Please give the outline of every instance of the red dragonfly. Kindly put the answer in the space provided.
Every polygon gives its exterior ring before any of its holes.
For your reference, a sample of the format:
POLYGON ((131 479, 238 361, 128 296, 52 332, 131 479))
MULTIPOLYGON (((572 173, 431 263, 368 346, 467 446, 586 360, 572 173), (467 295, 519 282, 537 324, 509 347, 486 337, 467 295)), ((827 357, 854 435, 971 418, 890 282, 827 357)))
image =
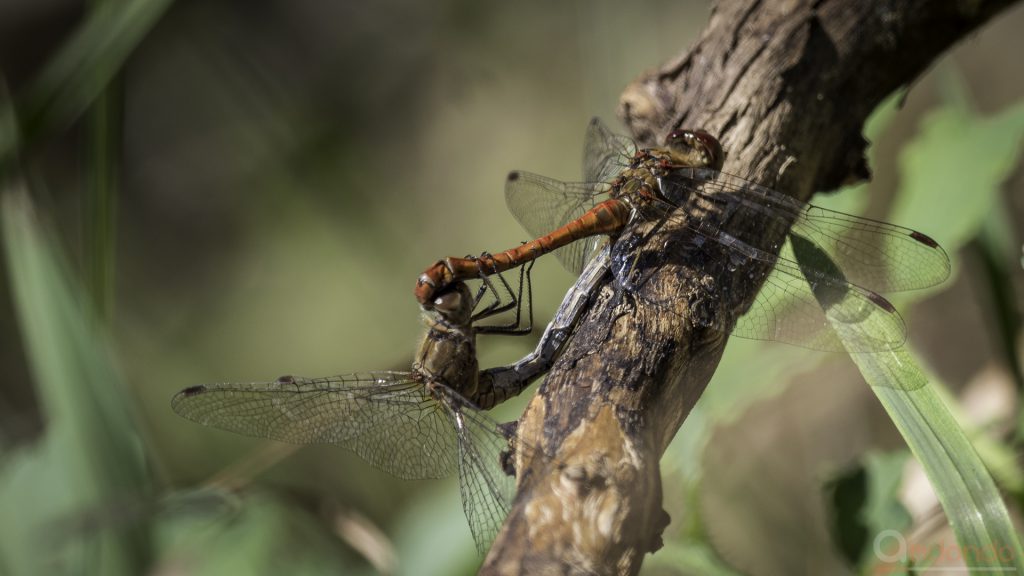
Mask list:
POLYGON ((669 134, 663 147, 640 149, 632 140, 612 133, 596 117, 588 127, 584 152, 584 183, 568 183, 520 171, 510 173, 506 185, 506 199, 511 212, 536 239, 504 252, 473 258, 447 258, 432 265, 417 280, 416 295, 421 304, 450 282, 478 274, 481 269, 506 270, 552 251, 569 270, 578 274, 603 243, 605 234, 613 238, 610 266, 620 286, 655 304, 670 308, 672 302, 640 293, 650 271, 664 265, 674 265, 681 274, 701 274, 702 282, 679 283, 682 291, 668 298, 688 298, 691 319, 699 325, 714 328, 746 338, 776 340, 822 350, 877 351, 898 348, 905 340, 906 328, 896 309, 879 293, 923 288, 943 282, 950 272, 949 258, 934 240, 919 232, 889 223, 862 218, 803 203, 777 191, 720 171, 723 159, 721 144, 705 131, 677 130, 669 134), (728 293, 744 294, 760 286, 758 296, 743 316, 727 313, 718 304, 728 293), (830 326, 834 320, 866 327, 841 341, 830 326), (785 244, 766 244, 764 229, 788 228, 785 244), (760 224, 744 232, 733 231, 732 220, 760 224), (662 228, 683 229, 684 234, 661 234, 662 228))
MULTIPOLYGON (((475 296, 461 280, 437 292, 423 314, 427 328, 410 371, 354 373, 320 378, 281 377, 272 382, 200 385, 184 389, 174 396, 171 406, 177 414, 198 423, 246 435, 297 444, 336 444, 352 450, 376 467, 402 479, 442 478, 458 472, 464 510, 479 551, 483 554, 501 526, 514 492, 514 480, 509 469, 510 430, 480 412, 506 399, 509 391, 488 386, 492 380, 479 372, 474 336, 485 333, 526 334, 531 328, 529 264, 521 270, 516 293, 499 273, 499 290, 487 277, 475 296), (482 322, 514 308, 514 318, 507 324, 486 325, 482 322)), ((511 446, 520 453, 528 452, 527 445, 517 440, 511 446)))

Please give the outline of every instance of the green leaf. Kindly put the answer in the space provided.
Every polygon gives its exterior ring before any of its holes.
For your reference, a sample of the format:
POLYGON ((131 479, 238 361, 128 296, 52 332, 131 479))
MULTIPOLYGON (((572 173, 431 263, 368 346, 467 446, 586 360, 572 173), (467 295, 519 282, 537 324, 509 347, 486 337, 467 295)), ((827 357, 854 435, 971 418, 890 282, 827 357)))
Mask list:
POLYGON ((884 530, 903 529, 910 525, 910 516, 899 501, 899 490, 908 454, 904 451, 892 454, 869 452, 859 465, 831 479, 825 486, 830 506, 828 510, 832 533, 836 546, 851 565, 862 565, 863 561, 871 559, 873 538, 884 530))
POLYGON ((910 525, 911 519, 906 509, 899 500, 899 494, 909 454, 905 449, 890 453, 872 452, 867 453, 864 459, 864 465, 867 472, 868 486, 868 499, 863 514, 866 524, 875 534, 884 529, 901 529, 910 525))
MULTIPOLYGON (((899 159, 903 183, 889 218, 912 228, 924 230, 951 253, 975 236, 985 219, 996 207, 1001 185, 1017 164, 1024 141, 1024 101, 990 117, 977 116, 961 95, 948 98, 947 104, 930 113, 922 120, 920 133, 903 151, 899 159)), ((948 92, 959 92, 959 77, 949 76, 947 80, 948 92)))

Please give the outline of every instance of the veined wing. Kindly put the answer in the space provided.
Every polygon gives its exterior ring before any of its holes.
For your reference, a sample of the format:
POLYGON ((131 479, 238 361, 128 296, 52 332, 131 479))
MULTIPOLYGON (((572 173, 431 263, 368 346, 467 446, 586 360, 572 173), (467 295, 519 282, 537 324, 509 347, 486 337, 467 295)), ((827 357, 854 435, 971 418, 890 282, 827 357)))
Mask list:
POLYGON ((503 456, 509 449, 509 443, 501 431, 501 425, 478 410, 453 391, 445 389, 443 393, 451 400, 444 403, 458 441, 459 459, 459 482, 464 511, 479 554, 484 555, 493 541, 509 511, 515 488, 515 478, 504 471, 502 464, 503 456))
POLYGON ((609 182, 628 166, 628 162, 637 150, 635 143, 629 138, 615 134, 598 118, 594 116, 588 125, 584 141, 583 168, 583 177, 586 182, 609 182))
POLYGON ((662 180, 662 192, 670 202, 679 205, 695 192, 728 204, 724 212, 732 212, 745 221, 792 223, 791 232, 816 244, 841 271, 845 280, 860 287, 879 292, 892 292, 924 288, 940 283, 949 276, 950 262, 944 250, 931 238, 917 231, 890 223, 858 217, 800 202, 779 192, 738 177, 708 169, 684 169, 676 170, 662 180))
POLYGON ((415 374, 406 372, 372 372, 319 378, 282 377, 276 381, 244 384, 229 383, 195 386, 179 392, 172 400, 172 407, 177 414, 198 423, 246 435, 298 444, 330 443, 340 445, 355 452, 374 466, 397 477, 408 479, 449 477, 457 468, 457 441, 447 412, 433 399, 415 374))
MULTIPOLYGON (((601 183, 569 183, 522 171, 516 171, 509 174, 505 189, 506 201, 510 211, 521 225, 534 237, 541 237, 580 217, 596 204, 596 197, 609 191, 609 185, 601 183)), ((566 269, 577 276, 604 242, 604 236, 597 236, 573 242, 553 252, 566 269)))
MULTIPOLYGON (((486 415, 458 393, 443 387, 438 389, 438 394, 444 398, 440 403, 445 407, 458 439, 459 459, 459 481, 464 510, 479 553, 485 555, 509 512, 516 488, 516 479, 506 465, 514 461, 532 461, 543 456, 538 448, 486 415)), ((557 465, 547 461, 543 466, 557 465)))
POLYGON ((746 338, 782 341, 814 349, 830 351, 873 352, 899 348, 906 341, 906 327, 900 315, 890 303, 878 294, 828 275, 821 275, 788 259, 779 258, 767 277, 750 309, 738 319, 732 334, 746 338), (849 340, 841 340, 832 327, 833 321, 856 327, 849 340))
POLYGON ((672 258, 682 274, 711 273, 711 283, 679 282, 678 290, 656 295, 642 289, 647 278, 637 279, 636 271, 620 263, 640 262, 643 258, 629 254, 616 254, 617 248, 623 252, 636 251, 636 245, 620 240, 612 248, 613 270, 622 285, 635 292, 643 299, 672 310, 677 299, 688 299, 690 319, 697 325, 716 329, 744 338, 779 341, 809 348, 830 351, 872 352, 899 348, 906 339, 906 326, 895 308, 880 295, 846 281, 839 270, 820 260, 823 253, 806 249, 810 243, 799 237, 792 238, 795 253, 815 255, 812 261, 801 263, 763 251, 701 221, 694 221, 686 214, 676 212, 667 219, 668 229, 685 229, 685 233, 661 234, 646 240, 647 251, 672 258), (750 308, 739 318, 731 316, 722 303, 731 300, 729 296, 747 294, 756 289, 757 295, 750 308), (854 327, 855 338, 841 341, 830 325, 834 320, 854 327))

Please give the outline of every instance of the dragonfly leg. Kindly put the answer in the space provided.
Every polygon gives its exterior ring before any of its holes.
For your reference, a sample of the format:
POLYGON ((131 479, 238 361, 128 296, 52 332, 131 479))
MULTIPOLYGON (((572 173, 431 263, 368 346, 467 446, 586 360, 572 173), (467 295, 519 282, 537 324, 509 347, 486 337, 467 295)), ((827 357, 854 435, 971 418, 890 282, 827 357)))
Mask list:
POLYGON ((484 262, 494 262, 489 253, 485 252, 478 258, 471 258, 476 262, 478 269, 478 277, 482 283, 475 296, 474 307, 478 306, 488 292, 494 296, 494 300, 484 308, 473 315, 472 320, 475 322, 505 312, 517 305, 514 293, 502 274, 495 267, 488 271, 484 262), (494 283, 488 277, 496 275, 504 289, 504 292, 498 290, 494 283), (509 296, 506 302, 505 296, 509 296))
POLYGON ((493 308, 499 304, 500 298, 493 286, 484 274, 481 270, 480 277, 482 281, 474 297, 473 304, 474 311, 489 291, 495 295, 496 300, 483 310, 473 315, 473 320, 485 317, 491 314, 493 308))
POLYGON ((504 291, 500 291, 491 279, 485 274, 481 272, 481 289, 478 294, 482 298, 488 291, 494 296, 494 300, 473 317, 474 321, 483 319, 498 315, 509 310, 515 306, 515 299, 511 289, 503 275, 499 274, 496 275, 504 291))
MULTIPOLYGON (((522 287, 525 267, 520 267, 520 273, 518 293, 514 292, 490 253, 485 252, 478 258, 474 259, 477 264, 478 270, 477 276, 482 282, 481 288, 478 290, 474 307, 478 305, 488 290, 494 295, 494 301, 485 308, 473 315, 473 321, 497 315, 512 309, 516 309, 516 321, 510 325, 515 326, 519 324, 519 310, 522 300, 522 287), (499 291, 497 287, 488 277, 497 276, 503 290, 499 291), (509 297, 507 302, 505 296, 509 297)), ((528 265, 532 267, 533 262, 530 261, 528 265)))
MULTIPOLYGON (((517 289, 515 293, 502 274, 495 274, 503 287, 511 297, 510 302, 475 316, 474 319, 480 319, 514 309, 514 317, 507 323, 502 325, 478 326, 477 333, 485 333, 516 335, 525 335, 531 333, 533 324, 532 305, 532 288, 531 275, 534 261, 530 261, 520 268, 519 280, 517 289), (526 308, 524 314, 524 303, 526 308)), ((482 280, 494 290, 496 290, 485 275, 482 280)))

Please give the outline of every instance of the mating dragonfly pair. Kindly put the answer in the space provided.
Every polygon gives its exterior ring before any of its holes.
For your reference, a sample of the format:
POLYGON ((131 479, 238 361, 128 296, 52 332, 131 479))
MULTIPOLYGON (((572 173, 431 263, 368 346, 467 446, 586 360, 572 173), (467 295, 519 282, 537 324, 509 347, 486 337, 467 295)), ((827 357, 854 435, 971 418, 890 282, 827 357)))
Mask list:
POLYGON ((436 478, 458 472, 464 508, 477 548, 483 554, 506 515, 514 488, 511 449, 522 459, 532 447, 481 412, 518 393, 551 366, 594 292, 606 283, 609 270, 619 287, 643 301, 672 310, 673 298, 688 298, 691 322, 742 337, 783 341, 815 349, 865 352, 889 350, 903 345, 907 329, 894 307, 878 293, 930 287, 949 276, 949 259, 935 241, 919 232, 802 203, 769 188, 720 172, 724 155, 719 142, 705 131, 672 131, 663 147, 640 149, 629 139, 614 135, 596 118, 587 129, 584 154, 584 183, 566 183, 523 172, 511 172, 506 184, 506 199, 512 213, 536 239, 509 250, 474 258, 447 258, 432 265, 418 278, 415 292, 427 326, 410 372, 376 372, 310 379, 288 376, 266 383, 200 385, 182 390, 171 401, 175 412, 193 421, 243 434, 301 444, 330 443, 348 447, 375 466, 403 479, 436 478), (552 252, 578 279, 532 353, 513 365, 479 371, 474 336, 487 333, 526 334, 532 326, 530 268, 537 257, 552 252), (724 261, 717 276, 701 283, 705 293, 651 291, 643 290, 651 270, 675 265, 681 275, 724 261), (756 298, 742 317, 717 304, 731 293, 748 294, 760 289, 756 298), (788 245, 764 244, 765 229, 788 230, 788 245), (870 327, 836 335, 834 322, 870 327), (513 287, 502 274, 520 266, 518 285, 513 287), (488 324, 509 310, 515 314, 508 324, 488 324), (465 282, 481 281, 475 295, 465 282))

